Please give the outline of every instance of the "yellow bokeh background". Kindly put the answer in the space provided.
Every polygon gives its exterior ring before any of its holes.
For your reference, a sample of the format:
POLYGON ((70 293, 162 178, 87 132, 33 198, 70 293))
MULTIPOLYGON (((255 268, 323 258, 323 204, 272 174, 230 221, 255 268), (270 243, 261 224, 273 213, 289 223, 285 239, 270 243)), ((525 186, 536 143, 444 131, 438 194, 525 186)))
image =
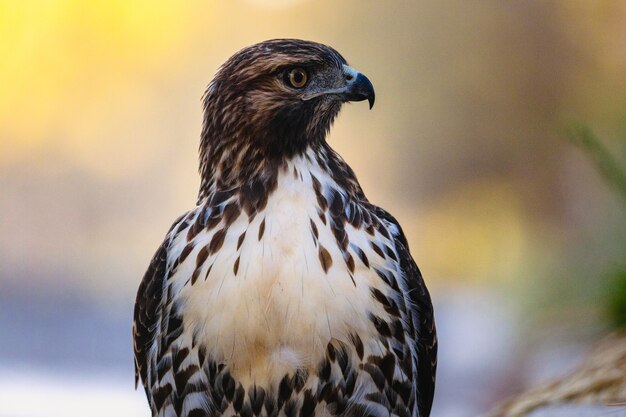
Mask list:
MULTIPOLYGON (((559 139, 564 121, 585 120, 617 132, 623 117, 626 61, 622 48, 626 40, 623 2, 557 2, 545 5, 507 7, 491 1, 473 8, 456 1, 445 5, 397 3, 393 5, 345 3, 290 1, 223 2, 30 0, 0 2, 0 141, 0 158, 8 182, 16 166, 27 171, 31 179, 80 175, 86 188, 99 181, 112 185, 141 180, 170 198, 159 206, 146 191, 145 204, 158 213, 159 222, 131 222, 107 213, 106 205, 97 207, 107 230, 134 228, 137 235, 126 236, 139 255, 131 264, 142 265, 168 219, 191 202, 196 184, 194 161, 200 120, 199 97, 219 64, 239 47, 270 37, 308 37, 333 44, 375 80, 380 99, 373 114, 353 107, 347 109, 331 135, 331 142, 352 162, 373 199, 395 211, 409 228, 408 234, 428 272, 440 280, 510 280, 546 241, 541 228, 572 232, 558 220, 568 201, 555 199, 562 169, 552 165, 574 158, 584 171, 590 168, 559 139), (525 159, 534 166, 525 178, 523 152, 537 152, 537 160, 525 159), (482 162, 495 165, 481 173, 482 162), (168 178, 162 189, 157 185, 168 178)), ((95 255, 119 239, 115 232, 86 238, 78 228, 66 234, 96 248, 95 255)), ((69 215, 76 203, 71 196, 58 195, 59 216, 69 215)), ((564 239, 554 237, 544 244, 561 254, 564 239)), ((105 198, 124 199, 113 191, 105 198)), ((5 225, 17 221, 5 215, 5 225)))

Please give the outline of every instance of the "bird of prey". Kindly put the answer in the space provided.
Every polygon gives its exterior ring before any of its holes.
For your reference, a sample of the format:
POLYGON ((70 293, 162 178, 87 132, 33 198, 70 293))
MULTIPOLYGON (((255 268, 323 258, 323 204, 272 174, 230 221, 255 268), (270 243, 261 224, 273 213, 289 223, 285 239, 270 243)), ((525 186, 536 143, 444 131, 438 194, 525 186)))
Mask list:
POLYGON ((410 254, 407 241, 396 219, 367 200, 352 170, 326 141, 326 135, 344 102, 368 100, 371 108, 375 98, 372 83, 331 47, 309 41, 280 39, 262 42, 239 51, 221 66, 203 98, 204 116, 200 147, 200 189, 196 206, 176 220, 154 256, 137 292, 133 329, 136 381, 142 380, 153 417, 239 416, 244 417, 382 416, 429 417, 434 392, 437 344, 431 299, 421 275, 410 254))

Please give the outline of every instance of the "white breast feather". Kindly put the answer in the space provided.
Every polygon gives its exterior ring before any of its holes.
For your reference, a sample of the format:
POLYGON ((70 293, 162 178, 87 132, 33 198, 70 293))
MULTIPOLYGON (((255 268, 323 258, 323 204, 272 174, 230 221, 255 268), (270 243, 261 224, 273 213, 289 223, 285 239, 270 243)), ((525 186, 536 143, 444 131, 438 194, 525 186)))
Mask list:
MULTIPOLYGON (((384 290, 382 280, 353 253, 356 265, 352 281, 340 250, 329 226, 322 223, 317 212, 318 205, 312 183, 311 173, 324 185, 329 184, 337 188, 332 179, 316 165, 303 158, 291 161, 288 168, 279 174, 278 186, 269 198, 267 205, 250 223, 247 215, 243 213, 230 225, 221 249, 207 258, 204 268, 195 284, 189 285, 189 278, 195 269, 196 253, 207 245, 220 226, 196 236, 194 249, 172 277, 177 304, 181 306, 186 334, 197 332, 209 355, 228 364, 234 377, 246 384, 277 384, 283 376, 300 368, 313 368, 322 359, 327 345, 333 338, 349 344, 351 333, 359 334, 369 352, 377 350, 377 333, 368 316, 368 311, 386 317, 381 305, 372 299, 370 288, 375 287, 384 290), (319 261, 318 249, 311 233, 310 219, 315 222, 319 235, 319 243, 327 249, 334 261, 326 274, 319 261), (246 236, 240 250, 236 250, 238 238, 246 230, 246 236), (233 271, 233 266, 240 253, 240 262, 237 276, 233 271), (265 221, 263 237, 258 241, 259 227, 265 221), (212 263, 211 271, 205 281, 206 272, 212 263), (301 175, 293 176, 294 166, 301 175)), ((387 269, 394 267, 372 251, 369 241, 374 238, 348 224, 346 230, 352 243, 364 250, 372 267, 387 269)), ((185 233, 180 233, 180 242, 174 242, 169 256, 176 258, 185 245, 185 233)), ((375 237, 388 243, 381 235, 375 237)))

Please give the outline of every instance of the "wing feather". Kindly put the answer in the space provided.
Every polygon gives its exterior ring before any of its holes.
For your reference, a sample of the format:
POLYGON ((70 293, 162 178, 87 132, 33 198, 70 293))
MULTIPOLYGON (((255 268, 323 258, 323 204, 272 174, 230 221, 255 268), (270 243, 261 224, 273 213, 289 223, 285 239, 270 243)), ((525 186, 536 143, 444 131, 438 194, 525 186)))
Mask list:
POLYGON ((149 399, 150 397, 147 380, 149 358, 147 354, 154 341, 160 316, 164 285, 166 277, 167 259, 167 240, 159 248, 154 255, 138 289, 134 311, 133 334, 135 373, 135 383, 136 387, 141 379, 145 388, 149 399))
POLYGON ((375 206, 374 211, 379 218, 390 225, 399 259, 400 267, 403 273, 405 296, 409 301, 407 310, 411 317, 407 317, 407 322, 413 323, 415 335, 415 342, 418 355, 417 374, 418 407, 420 416, 429 416, 432 407, 435 385, 437 361, 437 340, 433 309, 431 298, 420 271, 410 254, 407 240, 397 220, 390 214, 381 208, 375 206))

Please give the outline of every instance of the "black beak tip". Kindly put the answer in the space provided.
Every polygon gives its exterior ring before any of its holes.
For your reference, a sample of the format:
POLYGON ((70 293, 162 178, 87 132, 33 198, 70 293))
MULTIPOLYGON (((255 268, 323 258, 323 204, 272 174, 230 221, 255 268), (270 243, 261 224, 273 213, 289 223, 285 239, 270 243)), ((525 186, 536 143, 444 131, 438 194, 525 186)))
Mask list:
POLYGON ((369 109, 371 110, 373 108, 375 100, 375 94, 373 93, 368 97, 369 109))

